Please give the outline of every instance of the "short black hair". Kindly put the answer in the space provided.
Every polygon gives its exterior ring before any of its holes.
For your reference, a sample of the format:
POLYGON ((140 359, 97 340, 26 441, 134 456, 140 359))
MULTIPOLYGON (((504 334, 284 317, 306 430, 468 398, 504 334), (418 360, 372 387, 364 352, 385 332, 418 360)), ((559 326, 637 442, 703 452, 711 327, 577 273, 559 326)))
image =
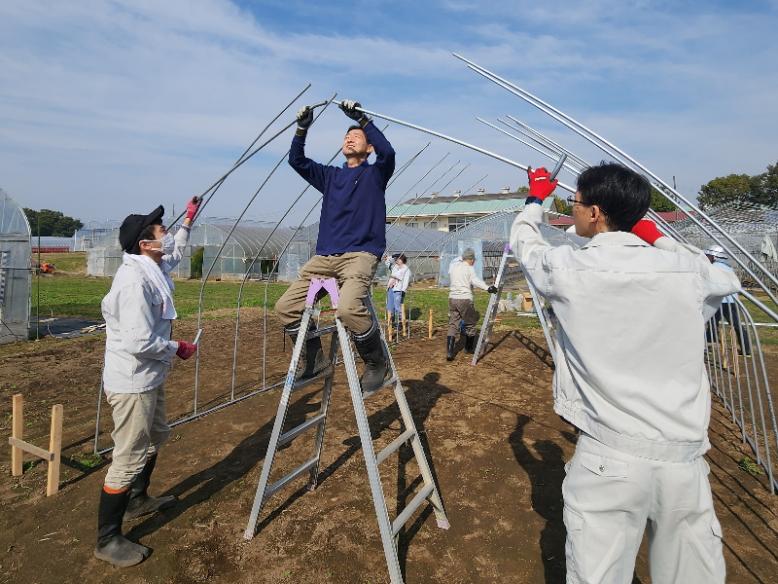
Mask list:
POLYGON ((351 131, 355 130, 359 130, 366 134, 363 127, 358 124, 354 124, 356 125, 352 125, 347 129, 346 134, 347 134, 351 131))
POLYGON ((606 223, 611 230, 628 231, 648 212, 651 196, 651 185, 646 177, 620 164, 602 161, 600 165, 587 168, 578 176, 577 187, 584 205, 597 205, 604 212, 606 223))
POLYGON ((138 239, 133 247, 129 253, 136 255, 140 255, 140 242, 146 240, 152 240, 156 239, 155 228, 156 225, 161 225, 161 221, 150 224, 140 232, 138 239))

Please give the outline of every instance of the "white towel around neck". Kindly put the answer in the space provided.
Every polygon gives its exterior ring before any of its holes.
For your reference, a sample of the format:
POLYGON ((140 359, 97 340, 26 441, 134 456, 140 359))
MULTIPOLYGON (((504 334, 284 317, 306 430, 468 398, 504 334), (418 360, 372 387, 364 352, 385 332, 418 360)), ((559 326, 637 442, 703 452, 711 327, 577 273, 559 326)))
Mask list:
POLYGON ((172 293, 175 287, 174 282, 167 272, 163 271, 159 265, 152 259, 147 256, 124 253, 124 262, 133 263, 141 269, 151 282, 162 298, 162 318, 172 320, 177 318, 177 313, 173 301, 172 293))

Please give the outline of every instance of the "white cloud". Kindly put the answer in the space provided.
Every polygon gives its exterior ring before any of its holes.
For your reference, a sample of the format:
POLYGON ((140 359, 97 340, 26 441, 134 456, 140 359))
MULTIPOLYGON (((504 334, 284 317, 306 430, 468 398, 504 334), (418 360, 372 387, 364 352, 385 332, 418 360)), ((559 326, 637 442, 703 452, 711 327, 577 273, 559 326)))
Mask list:
MULTIPOLYGON (((579 145, 593 160, 598 157, 566 132, 496 86, 490 85, 450 56, 449 50, 458 51, 567 110, 662 173, 679 175, 680 185, 691 193, 711 177, 733 171, 758 172, 775 159, 774 137, 778 131, 773 35, 762 34, 770 28, 770 17, 746 12, 722 14, 701 10, 678 17, 668 4, 590 0, 557 4, 449 1, 440 5, 461 20, 463 31, 434 31, 423 41, 367 32, 353 37, 337 27, 300 33, 295 26, 281 27, 265 12, 248 12, 224 0, 173 2, 7 2, 0 5, 0 184, 29 207, 54 207, 85 218, 120 217, 132 210, 178 201, 202 190, 227 168, 261 126, 310 80, 315 85, 301 101, 318 101, 336 91, 359 98, 372 109, 414 121, 498 151, 525 163, 538 163, 535 154, 474 121, 474 114, 494 117, 510 112, 550 131, 563 142, 579 145)), ((490 189, 524 180, 510 167, 439 142, 397 184, 396 197, 447 150, 473 164, 460 182, 468 184, 488 171, 490 189)), ((265 173, 289 147, 285 136, 233 176, 213 204, 220 215, 237 214, 265 173)), ((303 185, 286 167, 281 168, 250 215, 277 217, 303 185)), ((327 159, 334 150, 346 121, 336 112, 328 112, 311 135, 309 149, 314 158, 327 159)), ((428 140, 417 132, 393 127, 389 132, 402 162, 428 140)))

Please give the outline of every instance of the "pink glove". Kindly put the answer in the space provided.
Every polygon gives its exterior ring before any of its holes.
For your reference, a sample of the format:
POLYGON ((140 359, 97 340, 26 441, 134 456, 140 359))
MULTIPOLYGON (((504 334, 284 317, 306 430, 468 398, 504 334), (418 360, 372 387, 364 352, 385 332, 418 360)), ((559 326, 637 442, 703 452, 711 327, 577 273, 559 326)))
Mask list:
POLYGON ((557 180, 550 181, 550 174, 545 167, 541 167, 535 170, 528 169, 529 185, 529 196, 538 198, 542 201, 550 195, 555 189, 559 181, 557 180))
POLYGON ((190 222, 193 221, 201 203, 201 199, 195 196, 187 203, 185 219, 188 219, 190 222))
POLYGON ((177 350, 176 355, 183 360, 187 360, 189 358, 194 355, 197 350, 197 345, 184 341, 177 341, 179 345, 177 350))
POLYGON ((664 234, 660 232, 653 221, 646 219, 641 219, 632 228, 631 232, 643 240, 653 246, 657 239, 664 236, 664 234))

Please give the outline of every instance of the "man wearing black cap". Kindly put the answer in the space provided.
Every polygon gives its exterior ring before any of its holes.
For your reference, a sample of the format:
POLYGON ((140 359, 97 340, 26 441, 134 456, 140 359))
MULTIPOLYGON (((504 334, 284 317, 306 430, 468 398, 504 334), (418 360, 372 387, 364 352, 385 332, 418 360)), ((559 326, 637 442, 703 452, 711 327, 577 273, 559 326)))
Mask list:
POLYGON ((195 353, 197 346, 191 343, 171 340, 172 320, 177 317, 172 296, 174 285, 168 273, 179 263, 189 239, 189 229, 200 204, 195 197, 188 203, 185 221, 174 238, 161 223, 164 210, 162 205, 147 215, 129 215, 120 226, 119 240, 124 252, 123 261, 101 306, 106 325, 106 345, 103 383, 108 402, 112 406, 114 451, 101 493, 98 515, 98 536, 94 556, 122 568, 141 563, 150 553, 149 548, 129 541, 122 534, 122 521, 151 513, 175 504, 175 497, 151 497, 147 492, 159 448, 169 435, 165 409, 164 381, 170 369, 174 355, 186 360, 195 353))

